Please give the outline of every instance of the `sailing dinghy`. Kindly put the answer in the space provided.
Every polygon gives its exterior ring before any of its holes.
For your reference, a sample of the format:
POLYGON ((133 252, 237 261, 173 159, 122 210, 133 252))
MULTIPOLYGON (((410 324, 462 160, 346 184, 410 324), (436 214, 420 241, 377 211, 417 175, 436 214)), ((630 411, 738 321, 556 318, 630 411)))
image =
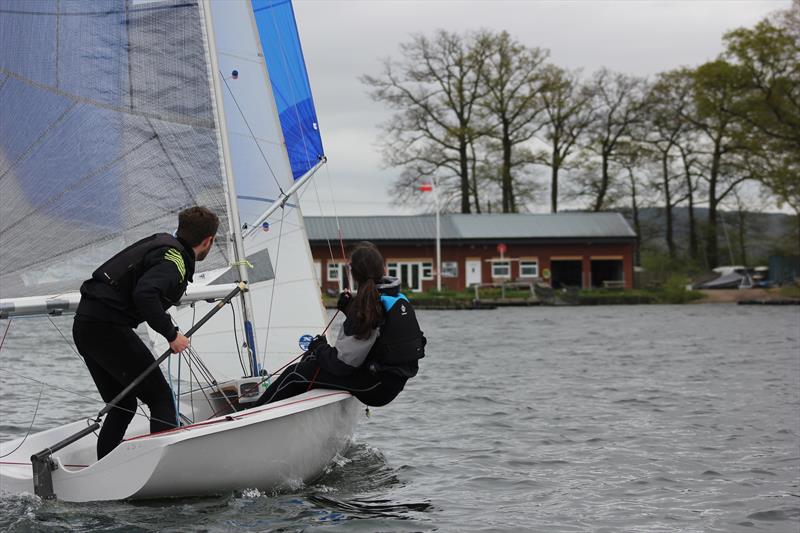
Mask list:
MULTIPOLYGON (((0 9, 0 316, 9 320, 22 315, 70 313, 78 303, 77 288, 101 262, 140 237, 173 228, 177 211, 192 204, 207 205, 221 216, 221 229, 214 249, 202 264, 180 306, 170 311, 183 332, 192 332, 192 348, 183 354, 161 357, 184 378, 173 383, 181 417, 180 428, 151 435, 147 418, 135 417, 122 444, 98 462, 95 454, 98 415, 0 444, 0 490, 13 493, 32 492, 69 501, 175 497, 211 494, 237 489, 290 487, 320 475, 332 458, 345 450, 354 430, 358 402, 346 392, 316 389, 283 401, 248 409, 275 373, 297 357, 311 336, 325 331, 326 319, 298 201, 303 186, 326 161, 291 3, 287 0, 83 0, 79 2, 40 0, 4 0, 0 9)), ((158 351, 167 344, 150 331, 158 351)))

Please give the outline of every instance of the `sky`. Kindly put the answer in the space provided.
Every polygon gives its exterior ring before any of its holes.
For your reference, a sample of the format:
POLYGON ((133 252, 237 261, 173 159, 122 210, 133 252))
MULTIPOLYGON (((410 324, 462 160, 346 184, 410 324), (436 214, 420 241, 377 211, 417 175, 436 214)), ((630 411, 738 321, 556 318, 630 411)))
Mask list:
MULTIPOLYGON (((400 58, 399 45, 415 33, 430 34, 439 28, 456 33, 480 29, 506 31, 526 45, 549 49, 552 63, 570 69, 582 68, 587 75, 603 66, 633 75, 646 76, 681 66, 694 66, 714 58, 723 51, 722 34, 737 27, 753 25, 771 12, 790 7, 790 0, 731 1, 685 0, 663 1, 561 0, 429 0, 293 0, 295 13, 328 163, 315 179, 316 191, 310 190, 302 194, 301 205, 304 215, 342 215, 409 214, 422 212, 420 206, 401 206, 388 191, 401 169, 385 167, 377 144, 381 131, 378 127, 392 115, 383 103, 373 102, 359 78, 365 74, 379 74, 385 57, 400 58)), ((547 192, 530 209, 547 213, 547 192)))

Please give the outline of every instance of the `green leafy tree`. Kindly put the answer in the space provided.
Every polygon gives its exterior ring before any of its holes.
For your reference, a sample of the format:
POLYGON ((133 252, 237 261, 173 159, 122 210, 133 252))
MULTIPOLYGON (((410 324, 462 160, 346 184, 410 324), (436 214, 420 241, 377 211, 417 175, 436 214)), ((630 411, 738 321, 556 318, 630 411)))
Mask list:
POLYGON ((708 206, 708 218, 706 228, 706 255, 709 266, 713 268, 719 264, 718 227, 718 210, 720 203, 742 182, 752 176, 746 170, 738 156, 742 147, 740 139, 740 122, 729 111, 738 97, 742 84, 740 70, 733 65, 721 59, 703 64, 692 72, 695 108, 683 116, 699 130, 703 147, 702 176, 706 186, 708 206))
POLYGON ((737 98, 726 111, 743 124, 739 141, 744 145, 745 163, 749 171, 775 195, 780 205, 792 207, 798 217, 798 249, 800 249, 800 0, 795 0, 791 8, 759 23, 754 28, 740 28, 725 34, 726 57, 738 70, 741 88, 737 98))

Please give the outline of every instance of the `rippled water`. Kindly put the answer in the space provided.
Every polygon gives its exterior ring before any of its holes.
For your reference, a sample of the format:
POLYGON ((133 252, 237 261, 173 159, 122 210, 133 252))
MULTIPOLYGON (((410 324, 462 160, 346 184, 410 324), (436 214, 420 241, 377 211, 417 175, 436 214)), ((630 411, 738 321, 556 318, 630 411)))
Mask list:
MULTIPOLYGON (((420 374, 394 403, 360 419, 354 446, 315 483, 276 495, 248 491, 211 498, 135 503, 123 502, 83 504, 43 503, 32 497, 0 497, 0 529, 14 531, 102 530, 107 531, 322 531, 760 531, 797 532, 800 528, 800 307, 757 307, 697 305, 506 309, 491 311, 419 312, 429 343, 420 374)), ((45 319, 15 320, 0 356, 0 366, 95 396, 89 374, 45 319), (28 332, 43 329, 42 340, 28 332)), ((26 431, 41 387, 0 372, 0 437, 18 436, 26 431)), ((97 404, 58 390, 46 390, 34 430, 96 411, 97 404)), ((68 334, 69 318, 55 322, 68 334)))

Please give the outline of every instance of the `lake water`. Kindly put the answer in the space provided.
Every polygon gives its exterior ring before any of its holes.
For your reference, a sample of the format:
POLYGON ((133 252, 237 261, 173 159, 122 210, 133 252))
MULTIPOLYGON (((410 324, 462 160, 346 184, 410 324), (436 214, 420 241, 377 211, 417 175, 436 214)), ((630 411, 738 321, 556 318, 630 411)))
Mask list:
MULTIPOLYGON (((31 496, 0 496, 0 531, 608 531, 754 531, 797 532, 800 528, 800 307, 690 305, 503 309, 491 311, 421 311, 418 316, 430 342, 419 374, 395 402, 361 417, 353 446, 318 481, 289 492, 266 494, 251 490, 210 498, 150 502, 44 503, 31 496)), ((93 397, 97 396, 87 371, 45 318, 14 320, 0 356, 0 366, 93 397)), ((0 439, 26 433, 41 386, 0 372, 0 439)), ((42 399, 34 431, 96 412, 99 404, 56 389, 48 389, 42 399)), ((69 336, 70 318, 58 318, 56 324, 69 336)))

